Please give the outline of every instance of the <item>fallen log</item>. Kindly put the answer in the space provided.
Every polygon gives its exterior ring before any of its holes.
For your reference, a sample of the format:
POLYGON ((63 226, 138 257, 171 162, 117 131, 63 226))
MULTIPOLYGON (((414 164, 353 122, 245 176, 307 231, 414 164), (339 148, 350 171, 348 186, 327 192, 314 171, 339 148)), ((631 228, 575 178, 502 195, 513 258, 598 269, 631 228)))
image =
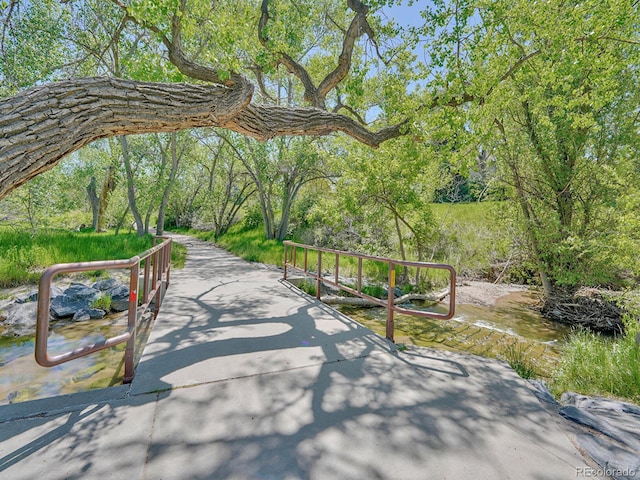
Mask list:
MULTIPOLYGON (((321 297, 321 301, 324 303, 334 305, 344 305, 364 307, 375 307, 380 305, 371 301, 369 299, 357 297, 347 297, 335 295, 326 295, 321 297)), ((430 301, 436 303, 441 301, 449 295, 449 290, 438 293, 424 294, 412 293, 406 294, 394 299, 394 304, 398 305, 404 303, 417 300, 424 301, 430 301)), ((382 301, 387 302, 383 298, 382 301)))

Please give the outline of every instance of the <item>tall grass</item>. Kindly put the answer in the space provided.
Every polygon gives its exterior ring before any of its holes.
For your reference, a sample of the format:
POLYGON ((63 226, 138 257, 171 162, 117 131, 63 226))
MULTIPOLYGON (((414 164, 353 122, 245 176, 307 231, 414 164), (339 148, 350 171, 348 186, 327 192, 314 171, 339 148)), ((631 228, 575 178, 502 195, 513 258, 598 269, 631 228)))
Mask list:
POLYGON ((596 334, 582 330, 574 331, 568 340, 559 368, 554 373, 551 387, 553 392, 558 395, 566 391, 572 391, 592 396, 612 396, 630 400, 636 403, 640 402, 640 347, 638 343, 640 339, 640 324, 637 319, 626 319, 626 333, 620 338, 605 338, 596 334))
POLYGON ((503 202, 488 202, 460 204, 432 204, 431 207, 439 227, 438 234, 434 239, 432 249, 433 261, 439 261, 453 265, 461 275, 473 277, 486 277, 491 278, 501 272, 493 272, 496 265, 504 264, 512 255, 512 234, 506 231, 507 226, 501 218, 501 211, 506 207, 503 202))
MULTIPOLYGON (((35 234, 6 228, 0 228, 0 288, 12 287, 18 285, 36 282, 44 269, 53 264, 87 261, 127 259, 152 247, 152 235, 140 237, 134 234, 125 234, 117 235, 49 230, 35 234)), ((179 267, 184 264, 186 250, 183 246, 174 244, 172 259, 173 265, 179 267)))

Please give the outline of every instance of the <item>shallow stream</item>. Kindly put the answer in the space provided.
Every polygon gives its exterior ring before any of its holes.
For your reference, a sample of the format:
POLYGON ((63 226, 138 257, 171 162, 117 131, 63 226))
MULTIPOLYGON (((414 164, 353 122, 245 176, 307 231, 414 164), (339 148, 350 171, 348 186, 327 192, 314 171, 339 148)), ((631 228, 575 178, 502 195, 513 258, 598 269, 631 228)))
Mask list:
MULTIPOLYGON (((125 343, 54 367, 47 368, 37 365, 34 358, 35 337, 4 338, 0 336, 0 405, 36 399, 122 384, 125 343)), ((126 329, 126 316, 120 315, 97 320, 82 321, 55 325, 50 333, 48 343, 49 353, 53 355, 78 348, 123 333, 126 329)), ((142 321, 137 333, 138 357, 148 335, 151 321, 142 321)))
MULTIPOLYGON (((558 363, 563 342, 570 331, 570 327, 546 320, 531 307, 538 301, 535 296, 528 292, 514 292, 498 298, 493 307, 464 304, 457 304, 455 317, 450 320, 434 320, 405 315, 395 314, 395 343, 412 344, 480 355, 512 361, 526 361, 533 367, 537 376, 548 378, 554 367, 558 363)), ((386 308, 354 308, 340 307, 342 312, 380 334, 385 336, 386 308)), ((444 313, 446 309, 436 306, 423 309, 444 313)))

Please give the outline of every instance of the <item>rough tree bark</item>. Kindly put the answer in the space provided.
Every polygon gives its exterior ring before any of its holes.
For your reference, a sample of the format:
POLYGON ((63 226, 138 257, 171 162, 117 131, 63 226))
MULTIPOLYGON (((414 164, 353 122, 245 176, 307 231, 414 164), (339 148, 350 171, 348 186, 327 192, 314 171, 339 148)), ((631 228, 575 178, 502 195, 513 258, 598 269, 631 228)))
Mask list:
POLYGON ((325 135, 335 132, 344 132, 362 143, 375 147, 386 140, 401 135, 401 124, 373 133, 348 117, 314 108, 285 107, 250 104, 252 93, 250 84, 245 83, 235 86, 147 83, 114 78, 91 77, 62 81, 35 87, 0 102, 0 199, 35 176, 52 168, 65 156, 98 139, 122 135, 159 132, 170 132, 199 127, 221 127, 247 135, 262 141, 281 135, 325 135))

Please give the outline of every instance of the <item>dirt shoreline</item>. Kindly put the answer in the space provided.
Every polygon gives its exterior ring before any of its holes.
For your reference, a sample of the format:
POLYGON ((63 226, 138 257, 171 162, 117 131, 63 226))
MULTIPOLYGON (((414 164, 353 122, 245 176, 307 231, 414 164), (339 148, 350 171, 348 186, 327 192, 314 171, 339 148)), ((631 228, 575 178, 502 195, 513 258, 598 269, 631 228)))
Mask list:
POLYGON ((509 284, 496 284, 491 282, 472 280, 463 280, 456 283, 456 304, 466 304, 491 307, 495 305, 499 298, 517 292, 525 292, 532 291, 530 287, 525 285, 509 284))

